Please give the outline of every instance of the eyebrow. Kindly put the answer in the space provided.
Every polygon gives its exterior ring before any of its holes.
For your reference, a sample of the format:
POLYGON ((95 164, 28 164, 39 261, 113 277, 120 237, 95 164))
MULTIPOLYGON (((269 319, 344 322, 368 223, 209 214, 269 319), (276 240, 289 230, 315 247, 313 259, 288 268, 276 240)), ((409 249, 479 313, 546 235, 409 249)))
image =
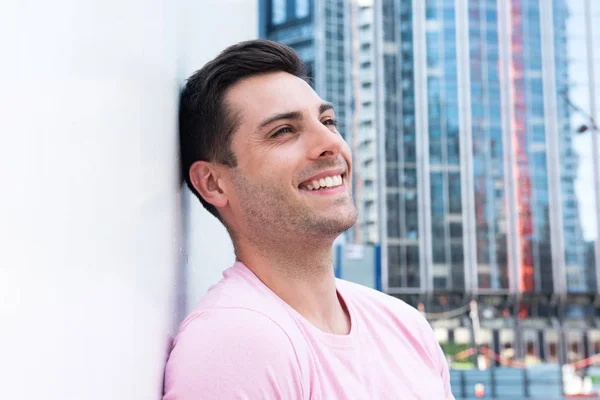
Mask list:
MULTIPOLYGON (((273 115, 265 120, 259 125, 258 129, 261 129, 270 124, 277 121, 282 120, 298 120, 302 119, 302 113, 298 111, 293 111, 291 112, 281 113, 273 115)), ((334 108, 333 104, 329 103, 322 103, 319 107, 319 115, 326 111, 334 108)))

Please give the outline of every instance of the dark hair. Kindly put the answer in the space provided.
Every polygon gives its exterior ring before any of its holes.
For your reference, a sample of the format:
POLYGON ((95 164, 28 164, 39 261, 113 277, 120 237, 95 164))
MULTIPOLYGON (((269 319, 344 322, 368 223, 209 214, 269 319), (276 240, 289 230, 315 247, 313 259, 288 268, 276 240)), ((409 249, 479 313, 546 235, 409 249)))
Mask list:
POLYGON ((225 94, 230 87, 245 78, 264 73, 283 71, 308 81, 305 65, 293 49, 280 43, 264 40, 251 40, 232 45, 223 51, 214 59, 190 76, 181 94, 179 116, 180 146, 182 175, 191 191, 197 196, 205 208, 217 218, 221 219, 215 207, 204 200, 191 184, 189 169, 195 161, 217 162, 233 168, 238 164, 235 155, 231 149, 231 138, 239 124, 239 117, 224 102, 225 94))

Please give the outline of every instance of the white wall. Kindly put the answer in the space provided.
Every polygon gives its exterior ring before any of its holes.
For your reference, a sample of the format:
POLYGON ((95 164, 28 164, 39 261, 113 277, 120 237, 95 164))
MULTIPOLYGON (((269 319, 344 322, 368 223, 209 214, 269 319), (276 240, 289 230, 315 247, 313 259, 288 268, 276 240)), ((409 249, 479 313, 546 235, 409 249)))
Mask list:
MULTIPOLYGON (((180 47, 185 50, 180 52, 179 68, 181 76, 186 78, 215 56, 226 47, 237 42, 256 38, 258 31, 258 0, 202 0, 204 1, 187 1, 182 11, 191 21, 185 24, 181 36, 180 47), (208 38, 202 42, 204 52, 188 51, 198 45, 198 38, 208 38), (203 24, 192 23, 198 15, 202 16, 203 24), (211 10, 209 15, 205 14, 207 9, 211 10)), ((187 232, 186 251, 188 257, 187 274, 187 311, 191 310, 195 304, 208 288, 222 277, 222 271, 233 264, 234 258, 233 249, 226 231, 219 221, 203 209, 199 201, 186 189, 184 202, 186 206, 186 228, 187 232)))
MULTIPOLYGON (((51 1, 7 0, 0 2, 0 263, 0 399, 160 399, 164 363, 173 326, 182 317, 176 313, 177 277, 181 243, 180 190, 177 184, 176 112, 178 91, 183 77, 228 42, 256 35, 254 1, 63 0, 51 1)), ((229 249, 221 234, 208 235, 215 225, 192 207, 192 237, 210 237, 192 252, 194 279, 205 279, 224 267, 218 262, 229 249)), ((188 286, 188 293, 204 290, 204 282, 188 286)))

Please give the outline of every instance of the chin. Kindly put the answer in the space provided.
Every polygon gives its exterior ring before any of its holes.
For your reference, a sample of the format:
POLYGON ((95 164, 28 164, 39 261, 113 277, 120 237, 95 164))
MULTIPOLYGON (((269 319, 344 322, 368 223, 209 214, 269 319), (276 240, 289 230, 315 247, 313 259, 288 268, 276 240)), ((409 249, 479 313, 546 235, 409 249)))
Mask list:
POLYGON ((350 209, 341 211, 335 219, 323 219, 320 221, 324 222, 323 226, 324 230, 329 232, 332 234, 338 235, 349 229, 356 224, 358 217, 357 210, 353 207, 350 209))

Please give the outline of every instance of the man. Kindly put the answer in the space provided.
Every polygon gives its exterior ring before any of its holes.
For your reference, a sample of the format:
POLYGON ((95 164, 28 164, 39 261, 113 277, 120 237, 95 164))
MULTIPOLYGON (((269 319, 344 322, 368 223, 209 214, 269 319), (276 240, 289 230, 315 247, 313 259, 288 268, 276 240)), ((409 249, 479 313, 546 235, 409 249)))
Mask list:
POLYGON ((241 43, 228 48, 189 79, 182 94, 180 117, 182 161, 186 182, 206 208, 225 225, 233 242, 237 261, 211 289, 181 325, 166 367, 164 400, 219 399, 276 399, 291 400, 380 399, 427 400, 452 399, 447 363, 429 325, 419 312, 401 301, 370 289, 335 278, 332 266, 332 243, 358 220, 351 194, 352 153, 337 130, 333 105, 320 99, 307 82, 303 64, 293 49, 277 43, 257 40, 241 43))

